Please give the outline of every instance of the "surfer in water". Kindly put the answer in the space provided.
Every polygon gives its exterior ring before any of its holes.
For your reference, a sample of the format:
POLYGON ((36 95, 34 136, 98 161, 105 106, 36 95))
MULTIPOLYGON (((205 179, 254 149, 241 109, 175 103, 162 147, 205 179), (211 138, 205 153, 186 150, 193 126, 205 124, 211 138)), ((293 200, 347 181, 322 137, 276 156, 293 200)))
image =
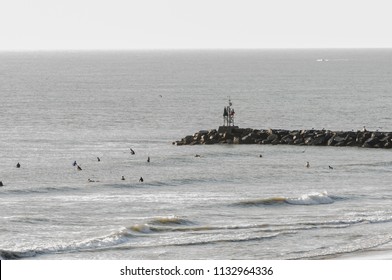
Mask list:
POLYGON ((75 162, 74 160, 73 166, 76 166, 77 164, 76 160, 75 162))
POLYGON ((305 166, 308 168, 310 167, 310 165, 308 161, 307 162, 305 166))
POLYGON ((147 162, 149 163, 150 161, 150 157, 148 156, 147 162))
POLYGON ((21 166, 19 162, 18 162, 16 166, 18 168, 22 167, 21 166))
POLYGON ((101 161, 99 157, 97 157, 98 162, 100 162, 101 161))
POLYGON ((139 182, 144 182, 144 181, 143 177, 140 177, 139 182))
POLYGON ((77 169, 80 171, 83 169, 78 165, 77 164, 77 169))
POLYGON ((1 180, 0 182, 0 187, 4 186, 3 185, 3 182, 1 180))
POLYGON ((131 148, 130 147, 131 154, 134 155, 135 155, 135 153, 133 149, 131 148))
POLYGON ((125 180, 125 178, 126 177, 122 176, 121 180, 125 180))

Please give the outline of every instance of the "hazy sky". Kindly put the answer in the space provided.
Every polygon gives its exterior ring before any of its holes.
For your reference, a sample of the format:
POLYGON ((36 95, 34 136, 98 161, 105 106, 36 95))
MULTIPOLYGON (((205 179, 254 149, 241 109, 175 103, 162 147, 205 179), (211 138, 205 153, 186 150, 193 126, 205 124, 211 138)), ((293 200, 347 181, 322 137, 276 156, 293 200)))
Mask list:
POLYGON ((391 11, 392 1, 382 0, 243 0, 67 0, 0 0, 0 50, 85 49, 107 49, 212 48, 265 48, 360 47, 392 47, 392 20, 391 11))

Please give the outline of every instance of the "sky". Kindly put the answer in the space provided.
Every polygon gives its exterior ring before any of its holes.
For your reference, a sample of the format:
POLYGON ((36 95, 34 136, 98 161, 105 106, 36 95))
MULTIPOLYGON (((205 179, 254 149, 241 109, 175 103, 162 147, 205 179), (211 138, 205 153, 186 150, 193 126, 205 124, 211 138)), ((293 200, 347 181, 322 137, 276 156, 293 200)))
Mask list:
POLYGON ((272 48, 392 48, 392 18, 391 13, 392 1, 382 0, 208 0, 22 0, 0 0, 0 50, 71 50, 186 49, 249 49, 272 48))

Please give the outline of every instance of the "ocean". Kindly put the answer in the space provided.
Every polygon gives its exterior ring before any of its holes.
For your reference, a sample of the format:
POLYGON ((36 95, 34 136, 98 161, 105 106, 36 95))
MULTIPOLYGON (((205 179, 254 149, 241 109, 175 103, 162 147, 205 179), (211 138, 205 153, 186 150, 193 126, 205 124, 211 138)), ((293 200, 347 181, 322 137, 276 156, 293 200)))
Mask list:
POLYGON ((3 184, 0 190, 0 259, 79 260, 109 259, 113 260, 168 259, 259 259, 272 260, 353 258, 367 252, 392 252, 392 151, 387 149, 274 145, 212 145, 174 146, 172 142, 202 130, 217 129, 223 122, 223 109, 231 98, 235 112, 235 124, 242 128, 360 130, 365 126, 368 131, 392 131, 392 49, 283 49, 279 50, 230 50, 58 52, 0 52, 0 180, 3 184))

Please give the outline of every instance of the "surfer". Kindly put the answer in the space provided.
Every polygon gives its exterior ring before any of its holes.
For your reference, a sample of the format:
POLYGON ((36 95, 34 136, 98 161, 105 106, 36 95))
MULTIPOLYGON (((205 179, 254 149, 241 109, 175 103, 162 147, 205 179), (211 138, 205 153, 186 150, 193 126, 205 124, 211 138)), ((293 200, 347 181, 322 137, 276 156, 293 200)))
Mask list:
POLYGON ((131 154, 134 155, 135 155, 135 153, 133 149, 131 148, 130 147, 131 154))
POLYGON ((333 169, 333 167, 329 165, 329 169, 333 169))
POLYGON ((260 154, 259 156, 261 159, 262 155, 262 154, 260 154))
POLYGON ((77 164, 77 169, 80 171, 83 169, 78 165, 77 164))
POLYGON ((19 162, 18 162, 16 166, 18 168, 22 167, 21 166, 19 162))
POLYGON ((121 180, 125 180, 125 178, 126 177, 122 176, 121 180))
POLYGON ((147 162, 149 163, 150 161, 150 157, 148 156, 147 162))
POLYGON ((0 182, 0 187, 4 186, 3 185, 3 182, 1 180, 0 182))
POLYGON ((88 179, 88 182, 96 182, 94 180, 90 179, 88 179))
POLYGON ((307 162, 305 166, 308 168, 310 167, 310 165, 308 161, 307 162))
POLYGON ((198 154, 196 154, 195 157, 202 157, 198 154))
POLYGON ((77 164, 76 160, 75 162, 74 160, 73 166, 76 166, 77 164))
POLYGON ((99 157, 97 157, 98 162, 100 162, 101 161, 99 157))
POLYGON ((139 182, 143 182, 144 181, 143 177, 140 177, 139 182))

